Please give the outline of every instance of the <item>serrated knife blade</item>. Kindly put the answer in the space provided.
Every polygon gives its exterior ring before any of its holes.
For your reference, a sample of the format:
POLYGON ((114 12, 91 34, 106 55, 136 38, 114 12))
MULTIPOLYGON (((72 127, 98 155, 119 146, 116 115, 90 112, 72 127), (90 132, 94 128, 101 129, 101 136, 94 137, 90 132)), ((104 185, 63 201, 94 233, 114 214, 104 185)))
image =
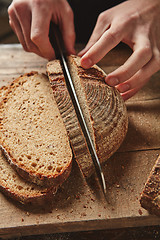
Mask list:
POLYGON ((81 129, 86 141, 91 157, 92 160, 95 168, 98 179, 104 195, 106 198, 106 185, 104 176, 99 159, 98 158, 96 151, 89 132, 81 107, 79 103, 72 79, 69 69, 66 56, 65 49, 62 37, 59 29, 57 25, 56 25, 51 22, 49 35, 50 41, 54 49, 56 54, 56 59, 57 57, 60 61, 62 68, 68 91, 78 119, 81 129))

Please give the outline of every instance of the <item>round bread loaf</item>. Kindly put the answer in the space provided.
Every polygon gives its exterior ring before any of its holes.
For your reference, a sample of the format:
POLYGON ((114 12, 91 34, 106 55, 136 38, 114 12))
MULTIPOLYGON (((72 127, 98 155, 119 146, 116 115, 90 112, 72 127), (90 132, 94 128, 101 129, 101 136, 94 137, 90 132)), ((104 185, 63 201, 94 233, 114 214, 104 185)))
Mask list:
MULTIPOLYGON (((115 88, 108 86, 105 82, 106 75, 102 69, 95 65, 89 69, 83 69, 80 64, 80 58, 72 55, 68 57, 68 64, 78 99, 90 133, 93 142, 98 156, 101 163, 103 163, 118 149, 125 137, 128 127, 128 120, 126 107, 120 93, 115 88)), ((69 135, 74 154, 78 164, 84 175, 88 178, 93 172, 93 164, 84 138, 68 92, 60 63, 57 59, 47 64, 47 71, 57 104, 69 135)))

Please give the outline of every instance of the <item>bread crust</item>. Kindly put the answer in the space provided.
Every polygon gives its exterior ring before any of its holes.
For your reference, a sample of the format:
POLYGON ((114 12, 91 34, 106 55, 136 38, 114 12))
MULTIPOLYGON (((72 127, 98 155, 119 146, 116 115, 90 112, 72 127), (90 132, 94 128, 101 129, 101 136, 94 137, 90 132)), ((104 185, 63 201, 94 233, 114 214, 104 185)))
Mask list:
POLYGON ((80 64, 80 58, 76 56, 72 56, 70 59, 71 63, 76 65, 78 73, 80 77, 81 83, 83 87, 86 94, 86 99, 89 107, 90 113, 90 117, 92 121, 92 126, 94 130, 95 139, 95 143, 98 157, 102 163, 106 161, 113 153, 117 151, 125 137, 128 129, 128 119, 126 107, 122 98, 119 93, 117 89, 109 86, 105 83, 105 77, 107 76, 103 70, 96 65, 95 65, 90 69, 83 69, 80 64), (97 96, 97 100, 93 103, 93 96, 92 99, 89 95, 92 90, 89 89, 93 87, 93 85, 97 92, 103 92, 103 96, 97 96), (110 111, 108 115, 103 110, 110 111), (108 101, 110 101, 108 106, 107 107, 108 101), (99 110, 100 107, 104 109, 99 110), (102 97, 105 99, 100 99, 102 97))
POLYGON ((54 175, 54 176, 38 174, 32 172, 28 172, 28 170, 23 167, 22 169, 18 164, 17 165, 14 158, 12 157, 10 152, 11 152, 9 148, 5 148, 4 149, 3 145, 0 146, 0 150, 2 146, 4 150, 5 149, 5 151, 4 153, 7 159, 10 164, 21 177, 32 183, 34 183, 40 186, 51 187, 55 187, 55 188, 61 185, 69 176, 71 171, 72 165, 72 160, 67 166, 66 164, 66 168, 59 174, 54 175))
MULTIPOLYGON (((72 55, 68 57, 69 67, 71 71, 74 66, 79 77, 81 85, 84 91, 93 131, 94 133, 93 139, 95 146, 97 154, 101 163, 103 163, 118 149, 122 142, 125 137, 128 127, 128 120, 126 107, 124 103, 122 98, 117 90, 108 86, 105 82, 106 75, 102 69, 95 65, 89 69, 83 69, 80 65, 80 58, 72 55)), ((90 177, 94 171, 94 167, 84 138, 68 92, 63 74, 62 69, 58 60, 54 60, 47 64, 47 71, 54 94, 56 101, 63 119, 70 138, 71 143, 76 160, 85 177, 90 177), (56 73, 54 69, 57 69, 56 73)))
MULTIPOLYGON (((47 203, 45 202, 47 201, 51 201, 56 193, 57 192, 57 188, 52 187, 50 188, 43 189, 41 194, 34 195, 28 194, 20 194, 12 189, 8 186, 4 186, 0 181, 0 191, 2 192, 8 197, 14 200, 19 202, 21 204, 26 205, 31 204, 37 206, 35 205, 41 206, 47 203)), ((35 187, 33 183, 33 187, 37 188, 35 187)))
POLYGON ((140 202, 141 206, 147 210, 152 214, 154 214, 158 216, 160 216, 160 156, 159 156, 149 175, 149 176, 145 184, 145 186, 142 193, 141 194, 140 202))

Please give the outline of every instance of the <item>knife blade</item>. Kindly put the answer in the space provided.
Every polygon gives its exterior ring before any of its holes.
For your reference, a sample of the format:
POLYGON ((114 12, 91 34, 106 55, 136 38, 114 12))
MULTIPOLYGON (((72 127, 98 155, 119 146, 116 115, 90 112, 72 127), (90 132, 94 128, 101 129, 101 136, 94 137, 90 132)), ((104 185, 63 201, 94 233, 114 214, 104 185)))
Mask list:
POLYGON ((50 27, 49 37, 53 48, 54 48, 56 55, 56 59, 57 57, 60 61, 62 68, 67 88, 70 95, 71 99, 73 105, 80 125, 81 129, 86 141, 91 157, 92 160, 95 168, 98 179, 104 195, 106 198, 106 185, 104 176, 99 159, 98 158, 96 151, 89 132, 81 107, 79 103, 72 79, 69 69, 67 61, 67 55, 66 51, 60 31, 57 25, 56 25, 51 22, 50 27))

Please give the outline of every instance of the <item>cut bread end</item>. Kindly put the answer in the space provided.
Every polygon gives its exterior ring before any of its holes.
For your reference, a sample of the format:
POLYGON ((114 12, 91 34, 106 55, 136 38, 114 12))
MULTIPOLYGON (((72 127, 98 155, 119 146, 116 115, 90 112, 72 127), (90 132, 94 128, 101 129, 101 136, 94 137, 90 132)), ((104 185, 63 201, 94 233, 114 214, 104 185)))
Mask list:
MULTIPOLYGON (((118 149, 125 137, 128 127, 128 120, 126 107, 122 98, 117 90, 109 86, 105 82, 106 75, 102 69, 95 65, 89 69, 83 69, 80 64, 80 58, 72 55, 68 57, 68 65, 74 85, 81 108, 86 122, 100 162, 103 163, 118 149)), ((74 154, 77 162, 84 176, 88 178, 94 171, 94 166, 88 149, 76 116, 72 102, 67 89, 62 69, 59 61, 58 60, 52 61, 47 64, 47 71, 57 104, 69 135, 74 154)))

